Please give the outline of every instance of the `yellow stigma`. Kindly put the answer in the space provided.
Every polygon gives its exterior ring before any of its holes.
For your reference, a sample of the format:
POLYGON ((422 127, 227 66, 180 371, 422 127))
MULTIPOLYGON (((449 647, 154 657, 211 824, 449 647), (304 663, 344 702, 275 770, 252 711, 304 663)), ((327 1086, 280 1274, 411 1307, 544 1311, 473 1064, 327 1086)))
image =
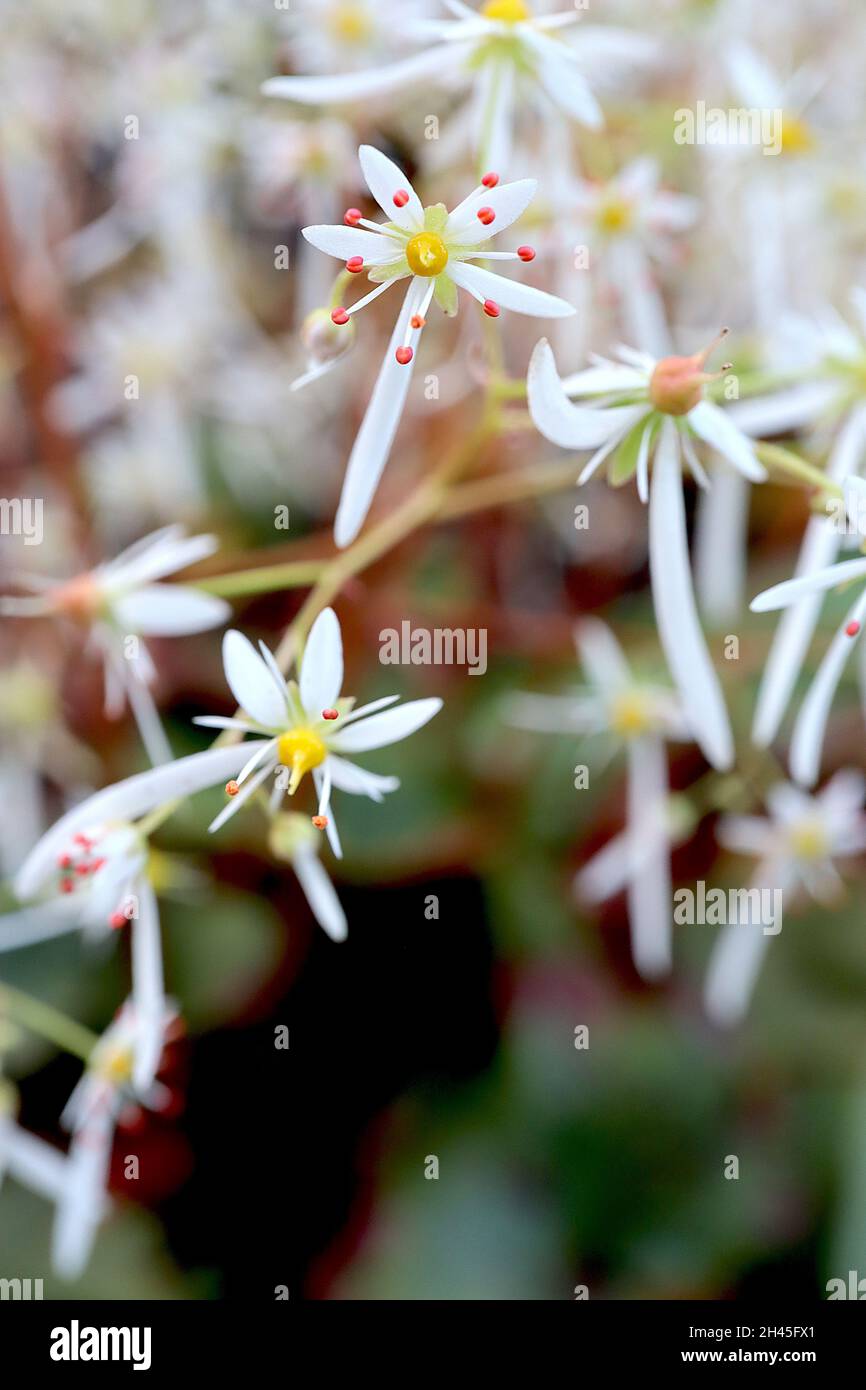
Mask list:
POLYGON ((809 126, 802 120, 795 116, 786 114, 782 116, 781 129, 781 147, 784 154, 795 155, 811 152, 815 145, 815 141, 809 126))
POLYGON ((406 247, 406 258, 411 269, 415 275, 428 278, 438 276, 444 269, 448 261, 448 250, 443 240, 438 234, 431 232, 423 232, 411 237, 406 247))
POLYGON ((282 734, 278 740, 278 761, 284 766, 291 769, 291 776, 288 789, 290 795, 294 794, 304 775, 323 762, 327 753, 325 743, 308 728, 299 727, 282 734))
POLYGON ((628 229, 632 222, 632 209, 630 204, 623 198, 612 196, 601 204, 597 214, 597 222, 601 231, 607 234, 614 234, 622 232, 628 229))
POLYGON ((792 852, 800 859, 813 860, 826 857, 829 849, 829 841, 823 822, 817 818, 813 820, 805 820, 790 827, 789 835, 792 852))
POLYGON ((531 18, 531 10, 524 0, 487 0, 480 11, 483 17, 491 20, 509 23, 517 23, 531 18))
POLYGON ((610 730, 624 738, 634 737, 648 731, 653 725, 652 709, 649 700, 638 690, 629 690, 616 695, 611 702, 608 714, 610 730))
POLYGON ((373 27, 369 15, 356 3, 337 3, 330 11, 327 18, 328 27, 336 40, 349 44, 362 44, 371 37, 373 27))
POLYGON ((133 1069, 133 1050, 128 1047, 110 1047, 95 1060, 94 1069, 100 1076, 114 1085, 119 1087, 131 1081, 133 1069))

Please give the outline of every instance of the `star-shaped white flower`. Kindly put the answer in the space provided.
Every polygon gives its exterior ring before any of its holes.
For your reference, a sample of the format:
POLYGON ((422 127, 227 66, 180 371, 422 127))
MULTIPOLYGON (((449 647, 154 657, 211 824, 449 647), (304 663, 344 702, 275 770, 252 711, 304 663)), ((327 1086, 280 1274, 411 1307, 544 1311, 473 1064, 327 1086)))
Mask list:
POLYGON ((449 214, 443 203, 425 208, 404 173, 390 159, 369 145, 360 147, 359 158, 370 191, 389 220, 383 224, 366 220, 356 208, 347 212, 344 226, 314 226, 303 229, 305 238, 322 251, 346 262, 347 269, 359 273, 366 269, 377 287, 348 308, 336 307, 331 315, 335 324, 348 324, 353 316, 398 281, 408 280, 408 287, 374 391, 350 457, 335 524, 335 540, 341 548, 354 539, 364 521, 390 451, 407 396, 416 351, 433 298, 448 315, 457 313, 458 288, 464 289, 480 303, 488 316, 497 318, 502 308, 537 317, 562 317, 575 313, 572 306, 556 297, 471 263, 479 259, 532 261, 536 252, 526 245, 512 252, 487 250, 487 242, 518 219, 530 203, 538 186, 532 178, 502 185, 493 172, 449 214))
POLYGON ((165 762, 172 757, 149 688, 157 673, 143 640, 130 651, 127 638, 181 636, 202 632, 222 625, 231 614, 230 606, 223 600, 189 586, 155 582, 214 553, 219 542, 211 535, 188 537, 183 526, 171 525, 142 538, 114 559, 72 579, 63 582, 30 575, 20 577, 19 586, 34 591, 29 597, 0 597, 0 614, 26 617, 55 616, 73 620, 87 631, 90 644, 102 655, 105 683, 105 710, 107 717, 118 718, 128 700, 152 762, 165 762))
MULTIPOLYGON (((775 785, 765 797, 769 816, 725 816, 718 825, 717 838, 727 850, 759 859, 751 881, 753 888, 782 891, 784 903, 804 893, 827 906, 838 902, 844 886, 832 860, 855 856, 866 850, 866 815, 862 812, 866 782, 861 772, 849 770, 838 772, 816 796, 785 782, 775 785)), ((704 996, 709 1013, 719 1023, 730 1024, 739 1020, 746 1012, 769 939, 761 925, 750 922, 730 922, 719 935, 710 960, 704 996)))
POLYGON ((627 824, 624 833, 611 841, 588 862, 578 875, 575 886, 583 898, 597 903, 626 890, 635 966, 644 978, 655 979, 670 971, 672 908, 670 852, 673 837, 669 804, 665 741, 690 741, 691 735, 679 700, 674 693, 636 680, 611 629, 597 619, 583 619, 576 630, 576 643, 589 687, 561 697, 526 694, 515 695, 508 704, 509 721, 521 727, 559 733, 606 734, 627 753, 627 824))
POLYGON ((767 477, 750 440, 733 425, 723 409, 703 397, 704 384, 713 378, 702 370, 713 345, 694 356, 656 359, 628 348, 620 348, 618 362, 594 356, 592 367, 561 381, 550 345, 542 339, 533 353, 528 374, 528 401, 534 423, 545 437, 564 448, 594 451, 577 479, 582 484, 611 456, 612 475, 619 483, 634 474, 641 500, 649 502, 650 573, 659 635, 694 735, 708 760, 721 770, 732 766, 733 740, 721 690, 701 631, 691 583, 685 511, 680 475, 683 460, 701 486, 708 485, 694 446, 698 440, 708 444, 745 477, 758 482, 767 477))

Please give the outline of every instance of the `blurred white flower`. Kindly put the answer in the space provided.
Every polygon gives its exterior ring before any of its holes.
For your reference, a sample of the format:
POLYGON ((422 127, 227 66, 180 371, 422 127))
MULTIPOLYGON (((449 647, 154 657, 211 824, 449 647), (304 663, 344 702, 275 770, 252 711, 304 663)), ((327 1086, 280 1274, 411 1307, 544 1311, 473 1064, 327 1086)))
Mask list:
POLYGON ((681 693, 692 732, 708 760, 722 770, 733 763, 733 741, 722 693, 701 631, 692 590, 685 511, 680 475, 683 460, 702 487, 708 482, 695 452, 695 440, 706 442, 745 477, 762 482, 767 474, 757 459, 751 442, 718 406, 703 398, 704 383, 714 378, 703 371, 714 344, 693 356, 656 359, 628 348, 619 349, 619 362, 593 357, 593 366, 561 381, 549 343, 542 339, 534 350, 528 373, 528 403, 535 425, 545 437, 564 448, 595 450, 577 479, 583 484, 611 454, 615 479, 620 483, 635 473, 640 499, 649 503, 650 572, 658 629, 670 670, 681 693), (588 402, 576 406, 569 397, 588 402))
MULTIPOLYGON (((848 770, 837 773, 816 796, 810 795, 789 783, 779 783, 765 796, 769 816, 725 816, 716 831, 720 844, 733 852, 759 858, 751 882, 751 888, 781 891, 785 907, 804 892, 823 905, 836 905, 844 889, 833 860, 858 855, 866 848, 866 816, 863 811, 865 783, 862 773, 848 770)), ((714 1021, 726 1025, 738 1022, 746 1012, 770 937, 759 922, 730 922, 721 932, 712 951, 705 988, 705 1004, 714 1021)))
POLYGON ((58 581, 27 574, 18 583, 34 592, 28 597, 0 597, 0 613, 11 617, 57 616, 77 622, 87 631, 89 643, 102 657, 105 681, 105 711, 108 718, 118 718, 128 700, 152 762, 166 761, 172 756, 149 688, 157 672, 141 636, 179 636, 202 632, 223 624, 232 611, 225 601, 188 586, 153 583, 214 553, 218 543, 214 536, 187 537, 182 526, 169 526, 139 540, 116 558, 70 580, 58 581))
POLYGON ((536 181, 529 179, 501 185, 493 172, 449 214, 443 203, 425 208, 404 173, 392 161, 371 146, 361 146, 358 156, 370 191, 389 220, 384 225, 363 219, 357 209, 349 209, 343 226, 315 226, 304 229, 305 238, 321 250, 346 262, 347 269, 359 273, 366 268, 377 287, 348 308, 338 307, 331 312, 334 323, 342 324, 398 281, 410 281, 374 391, 350 457, 335 524, 337 546, 349 545, 362 527, 399 425, 411 379, 411 368, 433 296, 446 314, 457 313, 458 286, 474 296, 489 317, 499 317, 501 307, 532 316, 559 317, 574 314, 572 306, 552 295, 468 263, 476 259, 532 261, 536 252, 526 245, 513 252, 491 252, 485 243, 520 217, 535 195, 536 181))
POLYGON ((506 718, 518 727, 556 733, 607 734, 613 747, 624 747, 627 763, 626 828, 591 859, 578 874, 574 885, 584 900, 597 903, 626 890, 634 962, 639 974, 650 981, 667 974, 671 966, 672 900, 670 858, 673 830, 669 799, 665 741, 690 742, 691 733, 678 697, 672 692, 636 680, 612 631, 598 619, 582 619, 575 632, 577 647, 588 686, 561 697, 518 693, 506 704, 506 718))
POLYGON ((16 1113, 17 1096, 13 1087, 0 1078, 0 1188, 8 1175, 35 1193, 57 1203, 66 1191, 68 1168, 67 1158, 60 1151, 17 1124, 16 1113))
POLYGON ((290 862, 314 916, 330 938, 337 942, 346 939, 348 929, 346 919, 338 897, 329 877, 319 858, 320 836, 308 817, 298 813, 278 813, 273 819, 268 839, 269 850, 277 859, 290 862))

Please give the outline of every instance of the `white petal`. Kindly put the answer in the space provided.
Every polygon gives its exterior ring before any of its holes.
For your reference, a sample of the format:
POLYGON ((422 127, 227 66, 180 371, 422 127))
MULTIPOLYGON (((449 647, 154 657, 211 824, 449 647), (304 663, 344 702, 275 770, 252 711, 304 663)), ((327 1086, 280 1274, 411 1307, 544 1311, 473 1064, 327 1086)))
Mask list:
POLYGON ((768 397, 757 397, 730 404, 727 412, 736 427, 753 436, 774 435, 812 425, 838 394, 836 385, 828 383, 805 383, 768 397))
POLYGON ((0 1120, 0 1178, 4 1168, 21 1183, 50 1201, 56 1201, 63 1196, 67 1179, 67 1162, 65 1156, 57 1149, 20 1127, 13 1121, 0 1120))
POLYGON ((230 629, 223 638, 222 651, 226 680, 239 706, 258 723, 268 728, 279 729, 285 727, 288 713, 285 691, 281 693, 268 666, 246 637, 236 630, 230 629))
POLYGON ((513 126, 515 114, 514 88, 516 75, 514 63, 510 59, 504 58, 483 64, 477 79, 473 120, 473 144, 479 158, 487 169, 495 170, 509 168, 513 152, 513 126))
POLYGON ((351 794, 367 796, 377 802, 381 802, 385 794, 397 790, 401 784, 399 778, 392 776, 384 776, 367 771, 348 761, 331 754, 327 758, 325 766, 329 769, 333 784, 338 789, 351 794))
POLYGON ((293 867, 315 918, 334 942, 344 941, 347 936, 347 922, 336 892, 327 873, 313 849, 301 849, 293 857, 293 867))
POLYGON ((174 536, 174 528, 167 528, 160 542, 145 547, 131 559, 128 551, 125 559, 118 558, 102 569, 101 574, 106 587, 112 592, 151 582, 186 568, 214 554, 219 544, 215 536, 207 534, 190 537, 174 536))
POLYGON ((138 901, 138 915, 132 925, 131 942, 133 997, 136 1015, 136 1037, 133 1083, 138 1091, 145 1091, 153 1082, 163 1048, 165 1001, 159 915, 155 893, 147 877, 142 874, 136 882, 134 891, 138 901))
POLYGON ((806 596, 830 590, 866 575, 866 557, 841 562, 822 569, 814 570, 809 574, 776 585, 758 595, 749 605, 753 612, 771 611, 789 606, 806 596))
POLYGON ((437 696, 410 702, 367 718, 348 728, 329 742, 335 752, 356 753, 386 746, 401 740, 417 731, 438 713, 444 703, 437 696))
POLYGON ((401 697, 398 695, 385 696, 350 711, 344 718, 341 727, 378 710, 390 706, 401 697))
POLYGON ((232 608, 225 600, 190 587, 166 584, 138 588, 118 598, 112 605, 116 620, 131 632, 146 635, 168 636, 185 635, 203 632, 222 625, 231 617, 232 608))
POLYGON ((745 588, 750 492, 748 482, 738 470, 721 463, 714 467, 710 488, 702 492, 699 499, 694 540, 696 590, 703 615, 715 626, 734 622, 741 613, 745 588))
POLYGON ((846 663, 857 640, 847 636, 846 627, 851 622, 863 623, 866 618, 866 590, 851 608, 833 638, 818 668, 804 700, 793 729, 790 753, 790 765, 793 776, 804 785, 811 786, 817 781, 826 726, 833 700, 846 663))
POLYGON ((726 925, 721 931, 713 947, 704 992, 705 1007, 708 1015, 718 1026, 728 1027, 740 1022, 747 1010, 771 937, 764 932, 760 924, 735 922, 726 925))
POLYGON ((88 1261, 97 1229, 106 1204, 106 1191, 114 1133, 113 1115, 106 1111, 89 1119, 84 1129, 74 1137, 69 1153, 66 1184, 63 1197, 58 1205, 52 1237, 52 1265, 62 1279, 73 1280, 80 1276, 88 1261))
POLYGON ((667 418, 663 421, 652 474, 649 511, 650 574, 659 635, 670 669, 684 700, 685 714, 695 738, 708 760, 721 771, 733 765, 733 740, 722 693, 700 627, 692 591, 685 518, 675 425, 667 418))
POLYGON ((711 445, 749 480, 757 482, 766 481, 767 474, 765 469, 755 456, 751 442, 732 422, 720 408, 710 401, 704 400, 687 414, 688 426, 702 439, 711 445))
POLYGON ((364 522, 393 443, 403 411, 411 380, 417 353, 408 365, 400 365, 394 355, 403 342, 410 317, 413 313, 420 292, 414 278, 410 284, 349 460, 335 522, 334 535, 337 546, 343 548, 353 541, 364 522))
POLYGON ((573 315, 576 311, 566 300, 468 263, 451 261, 446 272, 455 283, 484 300, 493 298, 500 307, 534 317, 562 318, 573 315))
POLYGON ((393 237, 357 228, 335 225, 313 225, 303 229, 302 234, 307 241, 319 250, 344 261, 359 255, 363 257, 365 265, 379 265, 397 258, 402 254, 404 244, 393 237))
POLYGON ((557 371, 553 352, 547 340, 541 339, 534 350, 529 365, 527 383, 529 408, 535 425, 546 438, 566 449, 594 449, 604 444, 615 434, 627 428, 648 410, 647 406, 603 409, 573 405, 566 395, 557 371))
POLYGON ((227 803, 212 821, 208 827, 208 833, 215 833, 247 803, 266 779, 274 770, 277 764, 269 760, 259 771, 247 779, 239 791, 227 803))
POLYGON ((473 192, 451 211, 447 222, 445 235, 449 242, 465 245, 474 245, 487 240, 513 224, 523 213, 532 201, 537 191, 537 181, 533 179, 524 179, 473 192), (477 213, 483 207, 490 207, 495 213, 494 221, 487 226, 478 220, 477 213))
POLYGON ((647 373, 637 368, 627 367, 619 364, 609 363, 588 368, 562 379, 562 387, 568 397, 572 399, 583 396, 602 395, 612 392, 618 392, 638 390, 645 391, 647 386, 647 373))
POLYGON ((620 690, 631 683, 631 673, 623 651, 613 632, 603 621, 593 618, 585 618, 578 623, 575 632, 575 638, 582 665, 588 682, 605 695, 620 690))
POLYGON ((538 74, 542 84, 555 104, 582 124, 592 129, 601 129, 604 124, 603 114, 585 79, 574 63, 572 54, 560 44, 550 39, 527 26, 523 26, 521 36, 526 44, 533 49, 539 60, 538 74))
POLYGON ((319 718, 323 710, 333 707, 339 697, 343 680, 343 652, 340 625, 333 608, 326 608, 317 617, 311 629, 304 649, 299 679, 301 701, 304 709, 311 718, 319 718))
POLYGON ((0 916, 0 953, 25 947, 77 930, 81 925, 85 902, 76 893, 68 896, 50 900, 41 905, 30 907, 0 916))
POLYGON ((854 475, 850 475, 844 479, 843 490, 846 513, 851 526, 856 533, 862 537, 866 535, 866 481, 854 475))
POLYGON ((346 72, 332 76, 282 76, 269 79, 260 88, 264 95, 284 98, 306 105, 328 105, 353 102, 402 90, 451 68, 456 57, 451 45, 435 47, 384 67, 357 72, 346 72))
POLYGON ((362 145, 359 150, 359 159, 364 176, 371 193, 388 219, 407 230, 423 229, 424 210, 419 198, 407 177, 397 165, 380 151, 369 145, 362 145), (394 195, 399 189, 408 193, 408 201, 402 208, 394 204, 394 195))
POLYGON ((777 830, 767 818, 750 815, 726 815, 720 819, 716 829, 716 839, 722 847, 732 852, 750 856, 764 856, 769 854, 777 842, 777 830))
POLYGON ((667 763, 664 745, 660 739, 641 737, 628 744, 628 785, 627 796, 629 833, 652 847, 629 879, 627 892, 633 958, 637 971, 645 980, 656 980, 670 971, 671 962, 672 912, 673 908, 669 845, 666 832, 667 763))
POLYGON ((57 856, 66 851, 73 835, 94 825, 113 821, 134 820, 164 803, 187 796, 230 779, 243 766, 253 746, 250 742, 229 747, 214 748, 138 774, 106 788, 76 806, 54 824, 33 849, 16 876, 14 886, 17 898, 24 900, 33 897, 44 882, 55 873, 57 856))

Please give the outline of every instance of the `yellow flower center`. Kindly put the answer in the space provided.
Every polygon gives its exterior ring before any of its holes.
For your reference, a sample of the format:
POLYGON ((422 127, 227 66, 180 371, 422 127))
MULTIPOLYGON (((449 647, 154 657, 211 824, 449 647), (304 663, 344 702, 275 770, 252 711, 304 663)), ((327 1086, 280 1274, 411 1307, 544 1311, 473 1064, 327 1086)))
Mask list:
POLYGON ((531 18, 531 10, 524 0, 486 0, 486 3, 482 6, 481 13, 484 17, 491 20, 509 23, 517 23, 531 18))
POLYGON ((278 757, 280 764, 292 770, 288 790, 290 795, 294 794, 304 775, 323 762, 327 754, 327 750, 323 741, 310 728, 298 727, 281 735, 278 740, 278 757))
POLYGON ((337 3, 330 11, 327 19, 328 27, 336 40, 349 44, 362 44, 371 38, 373 27, 369 14, 362 10, 357 3, 337 3))
POLYGON ((628 738, 647 732, 653 725, 652 709, 649 701, 645 695, 638 690, 623 691, 612 699, 608 714, 610 729, 621 737, 628 738))
POLYGON ((781 125, 781 146, 784 154, 795 155, 811 152, 815 145, 815 141, 809 126, 802 120, 795 116, 784 114, 781 125))
POLYGON ((443 240, 438 234, 431 232, 423 232, 411 237, 406 247, 406 258, 411 269, 415 275, 428 278, 438 276, 444 269, 448 261, 448 250, 443 240))
POLYGON ((625 199, 613 196, 603 202, 598 210, 597 219, 600 230, 607 234, 615 234, 627 230, 632 222, 632 207, 625 199))
POLYGON ((106 1050, 94 1063, 94 1070, 102 1077, 116 1086, 121 1086, 129 1082, 132 1077, 134 1059, 132 1048, 118 1046, 106 1050))
POLYGON ((826 829, 819 819, 805 820, 791 827, 789 834, 791 848, 796 857, 806 860, 813 860, 826 857, 829 849, 829 843, 826 829))

